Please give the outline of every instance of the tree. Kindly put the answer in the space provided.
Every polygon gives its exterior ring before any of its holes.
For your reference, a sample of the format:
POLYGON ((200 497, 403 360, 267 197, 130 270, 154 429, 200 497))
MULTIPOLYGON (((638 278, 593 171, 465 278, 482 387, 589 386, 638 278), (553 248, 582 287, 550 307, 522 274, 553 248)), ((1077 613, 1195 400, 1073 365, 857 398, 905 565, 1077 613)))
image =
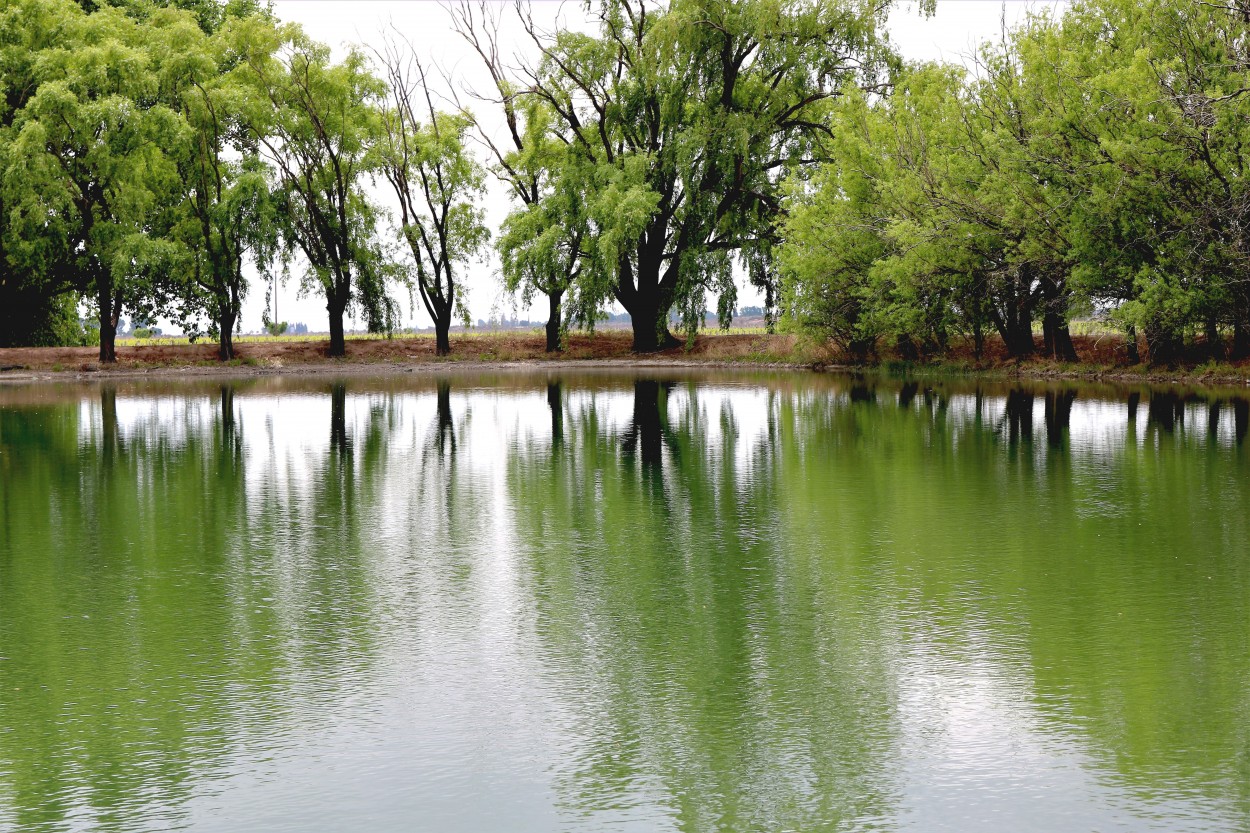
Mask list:
POLYGON ((1020 295, 1013 291, 1021 273, 1009 259, 1004 227, 982 190, 989 174, 983 154, 975 152, 981 129, 967 120, 962 73, 949 67, 923 65, 898 74, 889 97, 873 100, 858 94, 847 95, 831 114, 830 156, 838 161, 825 164, 807 187, 794 187, 789 213, 780 226, 785 243, 780 249, 783 295, 789 320, 829 331, 853 354, 864 359, 882 336, 891 336, 906 359, 945 349, 951 329, 970 331, 979 353, 988 322, 996 321, 1018 341, 1031 343, 1029 307, 1020 312, 1020 295))
POLYGON ((892 328, 928 332, 940 350, 942 327, 970 327, 979 353, 985 324, 993 324, 1010 355, 1022 359, 1035 353, 1034 326, 1040 321, 1044 354, 1059 360, 1077 360, 1067 321, 1074 306, 1099 311, 1126 327, 1128 360, 1138 361, 1136 331, 1143 331, 1152 362, 1174 363, 1197 334, 1209 358, 1225 357, 1224 333, 1231 327, 1234 357, 1250 354, 1250 233, 1250 189, 1246 186, 1244 149, 1250 141, 1250 71, 1244 56, 1250 9, 1240 5, 1088 0, 1074 3, 1059 17, 1041 13, 981 50, 974 78, 937 66, 907 67, 885 97, 849 101, 833 114, 837 164, 816 176, 812 188, 795 190, 793 215, 783 224, 787 299, 795 316, 860 334, 862 347, 892 328))
POLYGON ((236 43, 241 27, 229 26, 212 35, 205 35, 184 16, 181 26, 170 26, 159 46, 164 53, 164 84, 168 97, 193 130, 193 140, 181 163, 183 196, 168 234, 186 246, 187 292, 192 310, 206 309, 219 343, 219 356, 223 361, 234 358, 233 335, 247 287, 243 265, 249 252, 264 271, 276 250, 278 222, 270 192, 270 171, 260 156, 258 144, 242 121, 251 105, 246 98, 256 92, 229 71, 237 60, 236 43))
POLYGON ((331 64, 329 49, 310 40, 296 25, 276 28, 254 19, 239 22, 243 61, 236 73, 257 94, 248 97, 247 124, 265 160, 272 165, 277 175, 276 216, 281 219, 280 233, 288 251, 298 251, 308 263, 304 286, 317 289, 325 297, 330 329, 329 356, 345 356, 344 316, 353 304, 364 314, 370 332, 392 332, 399 316, 396 304, 387 293, 387 282, 395 275, 375 237, 379 211, 366 194, 367 161, 379 131, 376 106, 385 93, 384 85, 370 73, 365 55, 353 49, 341 64, 331 64))
POLYGON ((527 143, 505 157, 507 176, 514 185, 514 194, 523 193, 520 206, 505 217, 497 244, 505 287, 513 294, 519 291, 527 306, 540 293, 548 298, 548 317, 546 329, 546 352, 559 351, 566 325, 578 320, 591 328, 605 298, 593 288, 605 282, 579 282, 584 271, 596 267, 594 260, 586 256, 593 246, 592 233, 585 211, 576 156, 568 153, 567 148, 546 136, 544 120, 531 109, 527 133, 527 143), (585 285, 590 291, 577 291, 585 285))
POLYGON ((393 44, 382 58, 389 85, 388 98, 381 110, 382 140, 378 147, 379 164, 399 203, 400 232, 415 262, 416 285, 422 301, 435 326, 437 355, 450 353, 449 330, 454 314, 469 319, 456 275, 459 265, 479 253, 489 237, 477 201, 484 187, 484 172, 465 145, 474 120, 466 113, 439 113, 434 104, 424 68, 408 44, 404 50, 393 44))
POLYGON ((1250 78, 1243 53, 1250 19, 1244 4, 1196 4, 1191 7, 1161 2, 1137 4, 1111 0, 1074 5, 1044 47, 1057 68, 1065 103, 1078 101, 1083 105, 1068 117, 1074 137, 1069 154, 1084 162, 1089 174, 1087 199, 1082 200, 1072 240, 1078 263, 1075 277, 1092 296, 1104 300, 1130 329, 1142 329, 1152 361, 1168 363, 1180 359, 1186 332, 1202 331, 1210 356, 1223 357, 1221 326, 1233 326, 1235 354, 1250 352, 1250 300, 1244 276, 1250 264, 1250 240, 1244 232, 1250 220, 1250 194, 1244 181, 1250 78))
POLYGON ((830 337, 854 354, 865 357, 887 327, 882 319, 872 275, 873 266, 886 257, 891 245, 884 232, 888 221, 884 192, 887 161, 875 150, 885 121, 880 111, 870 107, 862 95, 851 95, 838 106, 826 149, 839 163, 826 165, 809 178, 790 182, 787 211, 779 227, 785 242, 777 251, 781 304, 789 323, 830 337))
POLYGON ((101 362, 115 362, 115 331, 123 306, 146 311, 159 303, 174 251, 167 242, 148 235, 150 224, 175 192, 178 179, 174 156, 187 139, 186 123, 159 100, 157 68, 145 48, 145 33, 120 10, 105 7, 87 16, 65 4, 56 9, 59 42, 42 48, 32 77, 38 88, 15 116, 7 177, 14 203, 7 208, 11 230, 21 241, 22 256, 28 264, 55 265, 58 280, 93 299, 99 319, 101 362))
POLYGON ((728 256, 735 253, 748 265, 752 280, 770 290, 772 227, 779 208, 778 185, 787 172, 812 158, 817 140, 827 134, 824 113, 830 100, 848 85, 874 85, 891 54, 878 34, 886 7, 846 3, 732 2, 725 0, 675 0, 665 8, 642 1, 606 0, 599 7, 599 27, 595 36, 569 31, 546 35, 527 17, 524 23, 542 57, 526 71, 525 94, 539 99, 555 114, 554 136, 578 156, 584 205, 594 231, 596 268, 583 272, 582 281, 605 281, 600 291, 613 297, 631 314, 636 351, 652 351, 675 343, 667 328, 669 310, 680 305, 691 323, 702 318, 703 292, 718 292, 723 313, 732 308, 735 289, 728 256))
POLYGON ((14 216, 16 209, 28 195, 30 186, 13 151, 17 133, 16 119, 38 88, 35 63, 40 52, 71 37, 82 13, 71 3, 54 0, 26 0, 7 4, 0 11, 0 346, 46 345, 79 342, 83 336, 77 313, 74 285, 66 265, 68 254, 61 240, 53 233, 38 234, 33 227, 22 228, 14 216))
POLYGON ((509 195, 520 204, 504 221, 496 246, 501 257, 503 284, 510 293, 520 292, 525 305, 531 304, 536 294, 547 295, 546 351, 559 352, 565 326, 577 320, 593 328, 596 314, 609 295, 576 291, 581 286, 606 286, 604 281, 578 282, 583 270, 593 268, 591 231, 581 189, 587 175, 578 169, 578 155, 557 137, 557 115, 543 100, 527 95, 510 78, 500 54, 498 36, 499 20, 484 2, 477 6, 464 2, 452 10, 454 27, 480 58, 491 79, 497 99, 479 96, 479 100, 500 106, 508 132, 507 137, 498 142, 478 121, 479 137, 493 155, 493 173, 508 186, 509 195))

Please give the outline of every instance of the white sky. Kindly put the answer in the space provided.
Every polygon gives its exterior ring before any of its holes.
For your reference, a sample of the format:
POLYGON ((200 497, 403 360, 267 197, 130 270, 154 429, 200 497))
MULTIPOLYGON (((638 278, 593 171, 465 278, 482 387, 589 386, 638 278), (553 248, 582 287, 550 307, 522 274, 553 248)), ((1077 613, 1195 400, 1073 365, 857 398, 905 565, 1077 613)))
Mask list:
MULTIPOLYGON (((300 23, 311 36, 333 46, 339 56, 347 44, 380 45, 382 32, 392 25, 411 41, 422 57, 441 66, 456 83, 489 89, 478 59, 450 28, 448 12, 440 3, 429 0, 275 0, 275 11, 281 20, 300 23)), ((998 35, 1005 20, 1009 26, 1022 19, 1028 11, 1059 7, 1065 0, 938 0, 936 16, 926 19, 920 16, 915 3, 903 2, 894 9, 889 20, 889 36, 908 60, 944 60, 961 63, 977 44, 998 35)), ((467 267, 468 307, 474 321, 500 315, 546 320, 545 299, 531 310, 520 308, 499 287, 497 266, 493 258, 467 267)), ((316 296, 297 298, 298 282, 293 279, 279 290, 278 318, 290 322, 305 322, 313 332, 327 329, 324 302, 316 296)), ((536 20, 578 27, 586 24, 583 8, 579 1, 561 2, 539 0, 533 4, 536 20)), ((247 332, 260 330, 265 294, 264 286, 254 284, 244 305, 241 328, 247 332)), ((490 227, 495 230, 509 209, 509 201, 499 184, 494 182, 485 200, 490 227)), ((523 33, 515 26, 502 31, 505 55, 510 50, 526 54, 523 33)), ((430 321, 417 300, 415 312, 403 300, 404 326, 430 327, 430 321)), ((739 306, 761 303, 755 290, 743 285, 739 290, 739 306)), ((511 3, 501 2, 505 20, 509 17, 511 3)), ((386 204, 384 191, 377 189, 378 197, 386 204)), ((489 111, 478 115, 490 119, 494 114, 489 111)))

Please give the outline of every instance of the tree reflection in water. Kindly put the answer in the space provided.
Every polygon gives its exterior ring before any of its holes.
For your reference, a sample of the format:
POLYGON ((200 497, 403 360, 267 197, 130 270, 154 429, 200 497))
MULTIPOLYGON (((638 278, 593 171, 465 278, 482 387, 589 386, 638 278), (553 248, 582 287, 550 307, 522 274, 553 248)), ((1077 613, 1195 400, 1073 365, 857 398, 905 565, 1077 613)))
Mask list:
POLYGON ((480 775, 455 738, 484 738, 492 754, 545 786, 561 819, 591 827, 630 820, 685 830, 890 827, 921 811, 936 822, 957 818, 937 793, 988 802, 1012 796, 1036 819, 1132 817, 1136 821, 1206 818, 1212 828, 1250 812, 1244 754, 1250 732, 1250 581, 1242 561, 1250 526, 1246 399, 1164 391, 851 379, 821 376, 605 378, 573 374, 555 379, 284 381, 154 391, 120 384, 0 407, 0 715, 0 825, 42 831, 88 818, 123 827, 177 826, 214 776, 265 782, 306 736, 338 739, 332 754, 441 774, 375 800, 399 816, 480 775), (329 714, 350 730, 337 736, 314 717, 329 714), (1033 779, 1030 795, 1013 794, 1010 777, 1033 779), (958 744, 971 732, 982 746, 968 758, 958 744), (1034 441, 1034 414, 1041 409, 1046 442, 1034 441), (449 721, 431 736, 422 714, 449 721))

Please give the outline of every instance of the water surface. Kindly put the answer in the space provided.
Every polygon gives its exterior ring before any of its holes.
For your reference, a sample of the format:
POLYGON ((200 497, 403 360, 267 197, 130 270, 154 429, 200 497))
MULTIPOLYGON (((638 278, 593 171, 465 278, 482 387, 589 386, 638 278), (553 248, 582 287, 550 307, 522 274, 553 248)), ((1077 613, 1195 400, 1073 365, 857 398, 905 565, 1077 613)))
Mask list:
POLYGON ((1250 405, 1237 395, 1188 396, 1169 390, 889 381, 813 374, 547 374, 323 379, 276 378, 233 382, 0 387, 0 831, 395 831, 1250 830, 1250 405))

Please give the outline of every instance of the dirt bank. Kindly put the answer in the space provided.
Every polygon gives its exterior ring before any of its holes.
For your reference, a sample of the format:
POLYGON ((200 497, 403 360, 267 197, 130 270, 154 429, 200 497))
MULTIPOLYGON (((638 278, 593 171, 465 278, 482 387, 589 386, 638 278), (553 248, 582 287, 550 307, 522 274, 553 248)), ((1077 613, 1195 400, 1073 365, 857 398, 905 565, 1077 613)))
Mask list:
POLYGON ((507 365, 576 365, 667 366, 745 364, 756 366, 808 367, 828 360, 822 352, 799 346, 797 337, 784 335, 719 334, 700 337, 690 350, 681 347, 643 356, 630 352, 631 334, 621 331, 571 335, 563 353, 546 353, 543 336, 531 334, 484 334, 452 339, 452 355, 437 357, 432 337, 348 340, 346 358, 328 358, 326 340, 250 341, 237 345, 237 359, 224 363, 217 360, 215 344, 146 344, 118 348, 116 364, 100 365, 96 348, 0 348, 0 380, 59 378, 222 375, 243 376, 282 373, 355 373, 467 367, 482 369, 507 365))
POLYGON ((882 356, 870 364, 852 364, 832 346, 789 335, 714 333, 701 334, 689 350, 684 346, 641 356, 630 352, 631 336, 627 331, 605 331, 593 335, 571 334, 565 352, 547 354, 542 335, 531 333, 477 334, 452 338, 452 356, 436 357, 433 338, 349 339, 346 358, 332 359, 326 356, 326 340, 257 340, 238 344, 238 359, 225 364, 216 359, 216 344, 149 344, 119 347, 116 365, 99 365, 96 348, 0 348, 0 381, 134 377, 230 376, 241 377, 277 374, 354 374, 519 367, 638 367, 735 366, 977 376, 999 379, 1021 378, 1244 387, 1250 384, 1250 362, 1194 364, 1165 368, 1126 364, 1121 343, 1116 336, 1088 336, 1075 338, 1083 364, 1065 364, 1038 359, 1026 362, 1009 361, 999 345, 990 343, 979 361, 967 347, 956 347, 941 360, 907 363, 882 356))

